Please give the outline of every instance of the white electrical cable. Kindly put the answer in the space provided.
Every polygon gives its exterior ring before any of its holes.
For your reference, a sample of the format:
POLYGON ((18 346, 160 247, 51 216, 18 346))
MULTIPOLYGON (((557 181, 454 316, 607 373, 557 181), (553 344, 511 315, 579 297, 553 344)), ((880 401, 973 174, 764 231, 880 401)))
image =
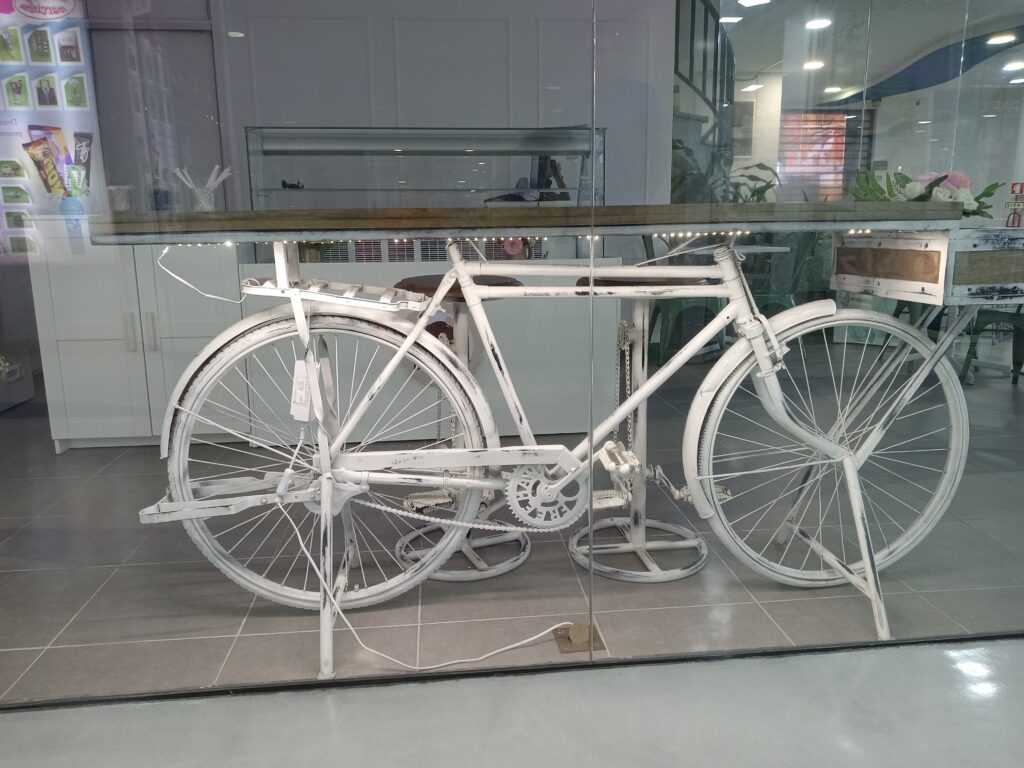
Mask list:
POLYGON ((528 644, 562 627, 572 626, 572 622, 560 622, 530 637, 474 658, 454 660, 432 665, 412 665, 401 661, 385 653, 369 647, 361 639, 353 626, 341 609, 334 595, 333 589, 329 586, 313 557, 303 542, 303 536, 294 521, 279 501, 276 505, 284 515, 295 531, 298 543, 308 560, 322 587, 329 596, 334 609, 348 627, 359 646, 368 652, 409 670, 418 671, 426 671, 439 669, 455 665, 479 662, 528 644))
POLYGON ((206 298, 222 301, 234 304, 241 304, 247 298, 245 293, 237 300, 217 295, 206 293, 182 277, 170 270, 163 262, 164 256, 169 252, 170 246, 166 246, 161 253, 157 260, 157 264, 164 272, 177 281, 183 284, 206 298))

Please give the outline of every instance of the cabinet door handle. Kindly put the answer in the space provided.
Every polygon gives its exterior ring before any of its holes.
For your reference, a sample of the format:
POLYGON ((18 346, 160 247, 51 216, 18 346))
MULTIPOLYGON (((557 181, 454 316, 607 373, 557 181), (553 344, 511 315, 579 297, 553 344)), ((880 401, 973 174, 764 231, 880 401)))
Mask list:
POLYGON ((134 313, 125 313, 124 318, 126 341, 127 351, 132 352, 136 352, 138 347, 137 338, 137 327, 134 313))
POLYGON ((154 311, 145 313, 147 329, 146 335, 148 335, 147 344, 147 348, 151 351, 158 351, 158 336, 157 319, 154 311))

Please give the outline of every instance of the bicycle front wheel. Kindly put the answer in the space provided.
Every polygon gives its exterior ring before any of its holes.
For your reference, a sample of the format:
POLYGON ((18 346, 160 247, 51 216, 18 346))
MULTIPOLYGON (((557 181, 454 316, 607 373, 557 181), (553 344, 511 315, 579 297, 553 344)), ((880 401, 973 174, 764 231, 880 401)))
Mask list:
MULTIPOLYGON (((698 474, 715 514, 709 519, 714 531, 734 554, 752 568, 781 583, 809 587, 842 584, 846 578, 826 563, 807 536, 859 572, 863 572, 843 466, 794 438, 768 416, 754 389, 759 370, 751 353, 726 378, 708 412, 697 448, 698 474)), ((808 429, 856 450, 881 421, 935 345, 912 328, 882 314, 865 311, 841 311, 834 316, 807 322, 782 332, 778 338, 788 349, 778 376, 789 415, 808 429)), ((933 528, 952 499, 962 475, 967 452, 968 419, 964 395, 949 360, 942 358, 891 423, 884 437, 859 470, 859 481, 878 569, 889 566, 906 554, 933 528)))
MULTIPOLYGON (((314 425, 295 421, 290 413, 294 366, 304 356, 293 319, 284 319, 253 328, 222 348, 200 369, 176 406, 170 437, 168 467, 171 498, 184 501, 274 492, 275 483, 289 466, 294 470, 291 489, 318 485, 321 475, 314 425)), ((444 473, 438 470, 438 488, 375 484, 333 513, 336 566, 349 547, 347 579, 334 592, 341 609, 363 607, 394 598, 418 583, 443 563, 464 538, 467 528, 450 523, 469 522, 480 509, 480 490, 442 491, 444 473), (403 511, 428 515, 438 521, 429 536, 417 534, 424 522, 401 515, 403 511), (413 539, 417 557, 398 556, 413 539)), ((232 580, 261 597, 290 606, 309 609, 319 608, 319 581, 306 551, 318 557, 321 521, 319 504, 267 504, 237 514, 184 521, 185 529, 203 554, 232 580)), ((486 447, 479 414, 464 390, 433 351, 415 344, 359 424, 342 452, 486 447)), ((322 376, 329 378, 334 408, 341 421, 368 390, 404 340, 400 332, 359 318, 315 314, 310 321, 311 336, 318 346, 322 376)), ((479 468, 448 469, 448 477, 479 477, 479 468)))

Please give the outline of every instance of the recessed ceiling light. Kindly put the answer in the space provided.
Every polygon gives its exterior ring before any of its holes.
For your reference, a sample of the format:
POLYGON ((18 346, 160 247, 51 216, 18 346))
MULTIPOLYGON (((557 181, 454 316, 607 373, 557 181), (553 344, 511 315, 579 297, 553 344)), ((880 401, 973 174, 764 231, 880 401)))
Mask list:
POLYGON ((738 0, 739 4, 744 7, 751 7, 768 4, 771 0, 738 0))
POLYGON ((831 26, 831 20, 826 18, 819 18, 810 20, 805 24, 805 28, 811 30, 819 30, 831 26))
POLYGON ((1014 78, 1016 79, 1012 79, 1008 82, 1011 84, 1024 84, 1024 78, 1014 78))
POLYGON ((823 92, 827 94, 832 94, 841 92, 843 88, 836 86, 831 86, 824 88, 823 92))
POLYGON ((763 84, 759 84, 755 83, 756 84, 751 84, 739 90, 743 92, 753 92, 759 90, 765 86, 763 84))
POLYGON ((932 138, 928 140, 931 142, 937 142, 941 140, 938 138, 932 138))
POLYGON ((923 129, 916 129, 915 128, 914 133, 927 133, 927 131, 923 129))
POLYGON ((995 114, 983 114, 982 117, 985 118, 995 118, 999 115, 995 114))
POLYGON ((486 162, 484 161, 480 161, 476 164, 481 166, 486 165, 486 162))
POLYGON ((813 60, 803 63, 803 70, 817 70, 822 68, 826 65, 823 61, 817 60, 813 60))
POLYGON ((855 119, 859 116, 856 114, 849 114, 845 116, 845 119, 849 120, 850 119, 855 119))
POLYGON ((475 149, 468 148, 464 150, 467 153, 471 153, 475 152, 475 149))
POLYGON ((403 151, 401 148, 395 148, 394 147, 393 152, 400 153, 403 151))
POLYGON ((1022 70, 1024 70, 1024 61, 1019 60, 1010 62, 1004 65, 1002 69, 1007 72, 1012 72, 1022 70))
POLYGON ((1001 33, 1003 34, 998 34, 991 37, 987 40, 987 45, 1002 45, 1014 42, 1017 39, 1015 34, 1010 33, 1001 33))
POLYGON ((719 21, 724 24, 737 23, 742 20, 743 17, 735 16, 722 16, 719 21))
POLYGON ((927 120, 921 120, 916 122, 918 123, 916 124, 922 125, 926 125, 931 123, 933 121, 927 120))
POLYGON ((397 184, 407 184, 407 181, 405 180, 398 180, 397 184))
POLYGON ((467 180, 458 180, 457 183, 462 184, 467 183, 467 180))
POLYGON ((246 36, 244 32, 236 31, 228 31, 227 35, 232 38, 243 38, 246 36))

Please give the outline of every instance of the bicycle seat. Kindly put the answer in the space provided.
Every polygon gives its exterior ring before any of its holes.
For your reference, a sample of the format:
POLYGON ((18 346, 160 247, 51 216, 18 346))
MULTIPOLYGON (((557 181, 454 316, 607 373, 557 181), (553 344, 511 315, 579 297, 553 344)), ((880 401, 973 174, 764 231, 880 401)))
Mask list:
MULTIPOLYGON (((444 276, 443 274, 434 274, 430 275, 420 275, 404 278, 393 286, 397 289, 422 294, 429 296, 434 294, 444 276)), ((484 275, 473 278, 475 283, 482 286, 503 287, 517 287, 523 285, 519 280, 505 276, 488 276, 484 275)), ((456 282, 447 293, 445 300, 450 301, 464 302, 464 297, 460 283, 456 282)))

